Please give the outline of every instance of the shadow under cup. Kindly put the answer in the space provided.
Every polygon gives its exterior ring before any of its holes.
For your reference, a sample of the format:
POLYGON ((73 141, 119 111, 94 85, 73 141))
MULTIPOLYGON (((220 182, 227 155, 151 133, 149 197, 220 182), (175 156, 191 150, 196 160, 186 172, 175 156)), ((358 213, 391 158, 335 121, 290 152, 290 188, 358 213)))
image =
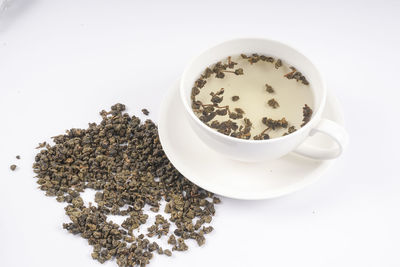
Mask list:
POLYGON ((222 43, 207 50, 202 53, 191 62, 185 69, 180 82, 180 96, 186 111, 186 116, 191 126, 202 141, 211 148, 220 153, 232 159, 251 162, 269 160, 275 159, 285 155, 296 148, 309 134, 313 126, 319 121, 326 102, 326 88, 320 73, 311 61, 298 51, 285 44, 276 41, 265 39, 236 39, 222 43), (195 81, 199 78, 206 68, 227 57, 242 54, 251 54, 256 53, 281 59, 288 64, 295 67, 305 75, 310 84, 314 99, 313 116, 309 123, 292 134, 281 137, 265 140, 247 140, 231 137, 218 132, 204 124, 194 113, 191 107, 191 91, 195 81))

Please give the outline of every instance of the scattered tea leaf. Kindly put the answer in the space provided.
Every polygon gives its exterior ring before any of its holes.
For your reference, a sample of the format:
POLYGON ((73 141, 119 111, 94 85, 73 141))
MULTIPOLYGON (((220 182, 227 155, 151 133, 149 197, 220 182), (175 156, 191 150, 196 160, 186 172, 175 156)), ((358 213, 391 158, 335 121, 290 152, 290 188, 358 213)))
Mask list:
POLYGON ((144 108, 143 110, 142 108, 142 113, 147 116, 149 115, 149 111, 148 110, 144 108))
POLYGON ((41 143, 39 143, 39 145, 35 148, 38 149, 45 147, 47 143, 45 142, 41 143))

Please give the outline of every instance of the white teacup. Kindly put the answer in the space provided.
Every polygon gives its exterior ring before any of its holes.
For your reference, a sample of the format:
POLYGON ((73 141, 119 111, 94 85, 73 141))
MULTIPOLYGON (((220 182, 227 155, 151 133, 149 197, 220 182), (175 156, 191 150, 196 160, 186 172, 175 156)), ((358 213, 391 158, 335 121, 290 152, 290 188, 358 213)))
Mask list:
POLYGON ((180 96, 185 108, 188 121, 193 129, 204 143, 216 151, 230 158, 242 161, 252 162, 277 159, 290 152, 294 152, 311 158, 324 160, 336 158, 341 155, 348 142, 348 136, 346 130, 340 125, 330 120, 321 117, 326 102, 327 94, 326 86, 318 70, 311 61, 302 54, 293 48, 285 44, 275 41, 267 39, 250 38, 248 39, 235 39, 222 43, 207 50, 194 59, 186 68, 183 73, 180 83, 180 96), (314 111, 311 120, 304 126, 293 133, 281 137, 265 140, 247 140, 236 138, 219 133, 202 122, 194 113, 191 107, 191 91, 195 81, 207 67, 229 56, 241 54, 242 53, 247 54, 256 53, 267 55, 282 59, 301 71, 307 78, 311 85, 314 97, 314 111), (327 135, 335 141, 337 146, 330 149, 301 145, 303 146, 298 146, 309 136, 318 132, 327 135))

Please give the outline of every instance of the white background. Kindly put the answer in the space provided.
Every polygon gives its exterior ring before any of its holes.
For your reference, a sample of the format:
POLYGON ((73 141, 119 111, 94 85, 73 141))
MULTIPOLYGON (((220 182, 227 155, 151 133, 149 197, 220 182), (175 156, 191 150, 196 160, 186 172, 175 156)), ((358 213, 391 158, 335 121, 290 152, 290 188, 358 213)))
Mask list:
MULTIPOLYGON (((70 0, 66 1, 44 0, 11 0, 9 7, 0 16, 0 266, 38 266, 101 266, 90 258, 91 251, 85 240, 71 235, 62 229, 62 223, 67 221, 62 205, 37 190, 31 167, 37 143, 73 127, 86 127, 88 122, 99 121, 98 112, 117 102, 126 103, 131 114, 139 114, 141 107, 147 107, 155 121, 164 92, 180 75, 186 63, 202 50, 221 41, 236 37, 255 36, 276 39, 294 46, 311 58, 321 69, 331 90, 339 99, 343 107, 351 142, 347 151, 317 183, 293 195, 267 201, 241 201, 223 198, 213 222, 215 230, 202 248, 194 246, 188 252, 175 254, 171 258, 156 256, 149 266, 272 266, 276 267, 363 266, 400 266, 400 177, 399 173, 400 57, 400 1, 195 1, 174 1, 70 0), (14 173, 8 169, 13 162, 19 166, 14 173), (17 154, 21 155, 21 160, 14 159, 17 154)), ((116 266, 114 261, 104 266, 116 266)))

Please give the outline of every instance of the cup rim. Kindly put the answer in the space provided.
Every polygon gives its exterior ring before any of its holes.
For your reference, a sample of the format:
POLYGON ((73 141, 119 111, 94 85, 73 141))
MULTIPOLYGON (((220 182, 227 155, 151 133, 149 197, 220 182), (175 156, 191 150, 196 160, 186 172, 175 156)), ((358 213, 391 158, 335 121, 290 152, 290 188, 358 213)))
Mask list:
POLYGON ((179 91, 181 100, 186 110, 198 125, 210 133, 220 137, 224 139, 240 143, 252 144, 257 143, 257 144, 264 143, 270 143, 279 142, 300 135, 309 128, 322 113, 326 102, 326 96, 327 94, 325 81, 319 70, 314 63, 310 59, 297 49, 296 49, 289 45, 279 41, 273 39, 257 37, 244 37, 242 38, 236 38, 227 40, 216 44, 203 50, 196 56, 192 58, 186 66, 181 77, 179 85, 180 85, 179 91), (273 42, 279 45, 284 46, 288 48, 293 50, 308 60, 309 62, 314 68, 320 80, 321 80, 323 92, 322 93, 322 100, 320 105, 316 113, 314 113, 310 121, 305 125, 299 129, 292 133, 287 135, 273 138, 260 140, 244 139, 238 138, 223 134, 215 130, 208 126, 199 119, 194 113, 190 105, 185 97, 184 87, 183 85, 184 77, 186 76, 194 62, 199 58, 206 52, 226 43, 238 41, 243 41, 245 40, 264 41, 273 42))

